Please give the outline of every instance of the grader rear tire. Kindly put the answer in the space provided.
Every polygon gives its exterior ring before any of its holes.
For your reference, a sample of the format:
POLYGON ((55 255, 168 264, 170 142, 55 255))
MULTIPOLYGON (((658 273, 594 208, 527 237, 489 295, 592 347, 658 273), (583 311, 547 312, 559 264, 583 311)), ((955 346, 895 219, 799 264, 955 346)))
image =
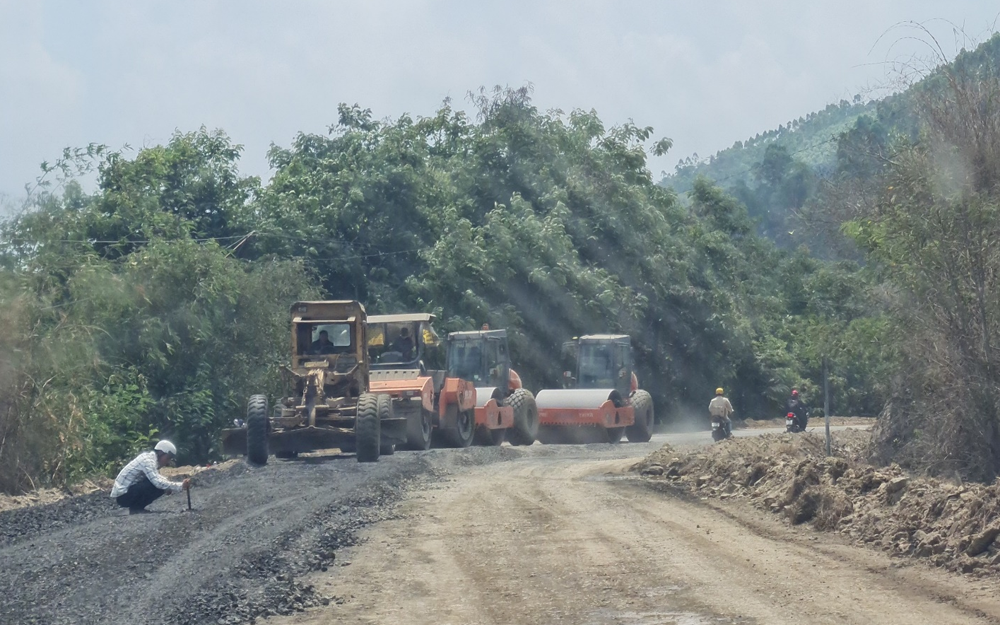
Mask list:
POLYGON ((539 424, 538 412, 534 396, 530 391, 522 388, 514 391, 506 400, 506 404, 512 407, 514 411, 514 424, 509 433, 509 439, 512 445, 516 446, 533 444, 538 436, 539 424))
MULTIPOLYGON (((388 395, 383 395, 379 394, 378 399, 379 419, 381 424, 382 420, 392 419, 393 413, 392 398, 388 395)), ((395 450, 395 444, 382 439, 380 442, 380 455, 385 456, 394 454, 395 450)))
POLYGON ((634 409, 635 421, 634 425, 626 428, 626 435, 629 441, 635 443, 641 443, 648 442, 652 437, 654 422, 654 416, 652 399, 649 393, 643 390, 636 390, 631 399, 631 402, 634 409))
POLYGON ((380 434, 379 401, 377 394, 362 393, 358 400, 355 426, 356 452, 358 462, 366 463, 377 462, 380 454, 380 434))
POLYGON ((267 399, 265 395, 259 394, 250 396, 248 401, 246 425, 247 457, 249 462, 261 466, 266 465, 269 454, 268 440, 269 426, 267 399))

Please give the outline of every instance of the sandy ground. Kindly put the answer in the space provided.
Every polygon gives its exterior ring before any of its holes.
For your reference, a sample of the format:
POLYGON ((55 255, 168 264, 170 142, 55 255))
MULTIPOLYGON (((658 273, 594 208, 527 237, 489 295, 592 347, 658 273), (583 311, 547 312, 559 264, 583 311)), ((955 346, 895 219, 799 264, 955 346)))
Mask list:
MULTIPOLYGON (((874 425, 876 420, 874 417, 846 417, 830 416, 830 422, 831 426, 836 427, 848 426, 861 427, 870 427, 874 425)), ((785 418, 776 418, 774 419, 760 420, 748 419, 742 422, 744 428, 785 428, 785 418)), ((825 419, 821 417, 814 417, 809 420, 809 429, 812 430, 817 428, 822 429, 825 427, 825 419)))
POLYGON ((395 517, 365 530, 366 541, 338 556, 338 567, 310 576, 309 581, 336 601, 295 616, 268 619, 267 623, 284 625, 357 624, 541 624, 546 623, 656 625, 846 623, 899 625, 1000 623, 1000 583, 962 577, 919 564, 910 564, 806 528, 797 528, 738 503, 699 500, 626 474, 626 470, 653 445, 554 448, 535 444, 519 460, 472 467, 412 492, 401 504, 395 517))

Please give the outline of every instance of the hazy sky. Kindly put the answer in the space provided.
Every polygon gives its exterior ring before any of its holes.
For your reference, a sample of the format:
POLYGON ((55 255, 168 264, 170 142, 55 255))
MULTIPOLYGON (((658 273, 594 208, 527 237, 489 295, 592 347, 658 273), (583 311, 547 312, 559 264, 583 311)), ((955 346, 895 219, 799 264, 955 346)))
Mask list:
POLYGON ((886 83, 886 62, 927 48, 907 38, 915 31, 892 27, 907 20, 924 22, 951 55, 961 46, 946 19, 981 41, 992 31, 1000 8, 996 2, 958 0, 710 2, 592 1, 477 2, 473 1, 222 1, 0 0, 0 192, 16 199, 37 174, 40 161, 57 157, 64 147, 100 143, 137 148, 167 141, 173 131, 220 127, 245 148, 242 171, 267 177, 266 151, 271 142, 287 146, 298 131, 323 133, 335 121, 338 102, 358 103, 380 116, 431 115, 446 96, 467 108, 466 92, 481 86, 534 84, 534 101, 541 109, 595 109, 608 126, 630 119, 676 141, 669 155, 650 162, 655 175, 694 152, 704 156, 835 101, 886 83))

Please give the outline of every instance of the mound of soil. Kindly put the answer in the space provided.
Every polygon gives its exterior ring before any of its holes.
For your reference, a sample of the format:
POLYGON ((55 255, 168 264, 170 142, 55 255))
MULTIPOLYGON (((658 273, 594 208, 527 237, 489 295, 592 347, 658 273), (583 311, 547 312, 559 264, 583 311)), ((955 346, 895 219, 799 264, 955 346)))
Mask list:
POLYGON ((679 451, 665 445, 636 465, 633 469, 649 479, 669 481, 701 496, 747 500, 757 507, 786 517, 793 524, 809 523, 818 530, 835 531, 898 556, 922 558, 946 569, 979 575, 996 575, 1000 569, 1000 501, 1000 480, 992 484, 961 484, 907 475, 899 466, 875 467, 865 461, 870 433, 850 430, 837 433, 830 458, 826 456, 824 438, 813 434, 774 434, 728 440, 699 450, 679 451))
MULTIPOLYGON (((0 494, 0 512, 35 506, 53 504, 69 498, 102 492, 110 493, 114 482, 113 478, 101 477, 95 477, 63 489, 55 488, 37 489, 21 495, 8 495, 0 494)), ((237 463, 237 459, 209 466, 192 466, 166 467, 161 469, 161 474, 173 481, 179 481, 206 471, 213 472, 227 469, 237 463)))

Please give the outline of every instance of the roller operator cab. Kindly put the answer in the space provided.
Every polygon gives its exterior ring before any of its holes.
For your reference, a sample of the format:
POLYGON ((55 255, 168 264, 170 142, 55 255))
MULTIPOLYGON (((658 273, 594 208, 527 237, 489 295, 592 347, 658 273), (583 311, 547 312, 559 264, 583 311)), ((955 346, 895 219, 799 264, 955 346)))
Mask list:
POLYGON ((652 400, 648 392, 640 389, 634 369, 633 354, 629 335, 585 335, 563 345, 562 354, 564 368, 562 389, 540 391, 537 397, 540 422, 539 440, 546 443, 618 442, 624 433, 630 442, 645 442, 651 439, 654 420, 652 400))
POLYGON ((394 407, 394 413, 406 420, 407 437, 403 445, 408 450, 426 450, 431 446, 434 427, 441 427, 441 417, 438 411, 443 396, 445 402, 455 400, 457 411, 471 411, 473 407, 472 387, 443 392, 446 385, 445 372, 437 365, 444 360, 442 342, 433 328, 434 315, 423 313, 371 315, 367 320, 367 347, 371 364, 371 392, 390 397, 394 407))
POLYGON ((500 445, 505 438, 514 445, 530 445, 535 441, 538 429, 538 416, 534 395, 522 386, 520 378, 511 366, 506 329, 454 332, 448 335, 446 359, 447 378, 468 381, 475 387, 475 408, 472 422, 463 421, 460 432, 453 432, 450 437, 465 445, 474 442, 481 445, 500 445))
POLYGON ((364 307, 357 301, 303 301, 291 305, 291 356, 289 366, 285 366, 287 395, 275 403, 273 412, 269 412, 266 394, 252 395, 248 402, 246 419, 235 428, 223 431, 223 451, 230 454, 245 454, 254 464, 265 464, 269 456, 291 457, 299 453, 334 448, 356 453, 359 462, 372 462, 406 440, 405 419, 394 415, 392 402, 370 391, 370 359, 367 347, 366 314, 364 307))
POLYGON ((394 414, 403 416, 407 423, 406 449, 425 450, 431 446, 464 447, 471 445, 499 445, 506 439, 515 444, 532 444, 537 432, 537 412, 532 394, 521 387, 520 379, 510 366, 506 332, 502 330, 451 333, 446 342, 440 341, 433 327, 434 316, 424 312, 370 316, 367 321, 372 393, 389 395, 394 405, 394 414))

